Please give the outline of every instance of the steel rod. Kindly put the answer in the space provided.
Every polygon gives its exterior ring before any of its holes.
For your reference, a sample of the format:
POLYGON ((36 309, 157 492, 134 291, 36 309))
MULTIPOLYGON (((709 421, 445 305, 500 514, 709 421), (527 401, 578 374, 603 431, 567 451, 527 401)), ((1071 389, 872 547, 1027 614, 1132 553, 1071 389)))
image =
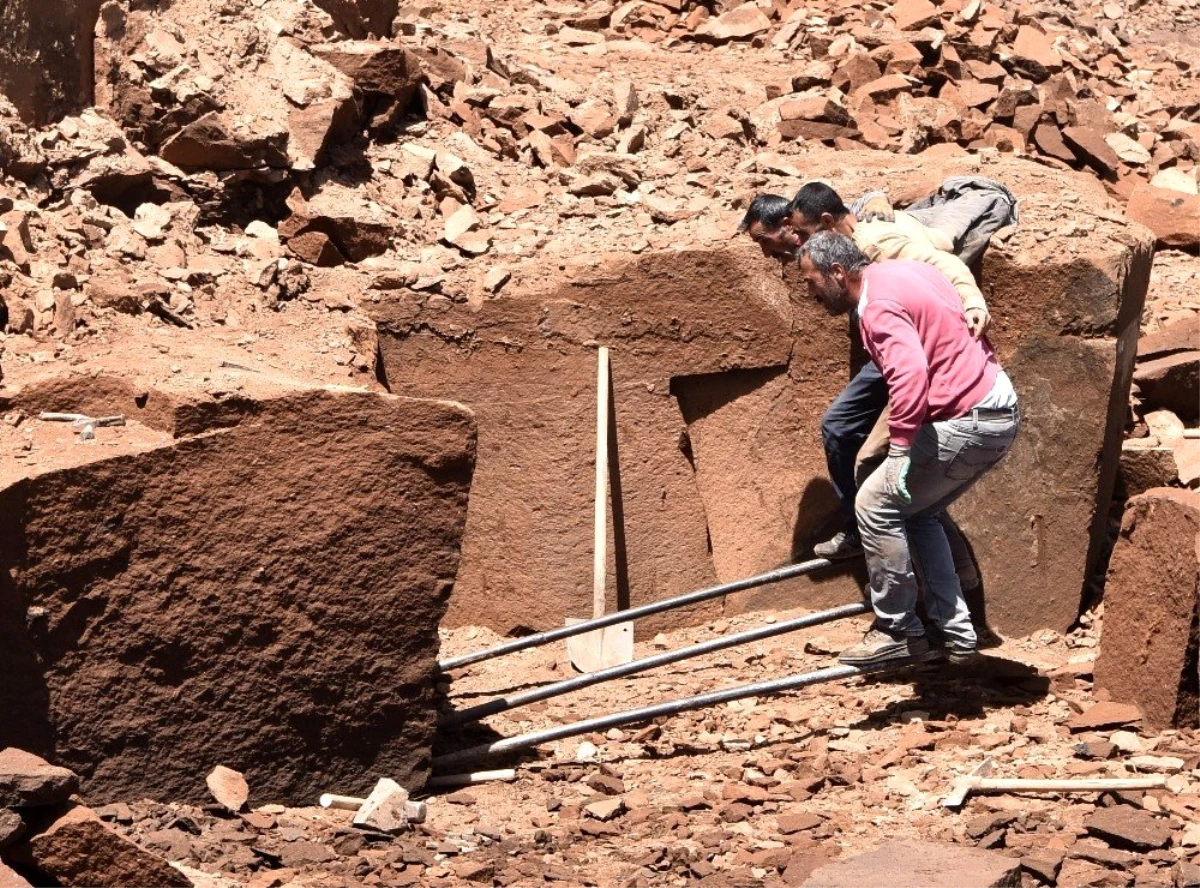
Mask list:
POLYGON ((668 701, 649 706, 583 720, 551 728, 506 738, 489 744, 484 744, 434 758, 432 768, 444 770, 487 755, 518 750, 577 735, 595 732, 714 705, 751 696, 765 695, 861 675, 897 671, 923 662, 925 658, 893 661, 874 666, 862 667, 844 665, 786 677, 732 687, 695 696, 668 701))
POLYGON ((807 574, 831 565, 828 559, 813 559, 765 573, 607 614, 599 618, 530 635, 487 649, 439 661, 438 669, 442 672, 556 641, 608 626, 701 602, 728 594, 807 574))
POLYGON ((705 654, 814 626, 866 613, 871 609, 864 603, 856 603, 716 638, 689 646, 573 677, 511 696, 491 699, 480 704, 451 713, 441 720, 442 727, 453 727, 535 702, 568 693, 605 681, 637 673, 705 654))

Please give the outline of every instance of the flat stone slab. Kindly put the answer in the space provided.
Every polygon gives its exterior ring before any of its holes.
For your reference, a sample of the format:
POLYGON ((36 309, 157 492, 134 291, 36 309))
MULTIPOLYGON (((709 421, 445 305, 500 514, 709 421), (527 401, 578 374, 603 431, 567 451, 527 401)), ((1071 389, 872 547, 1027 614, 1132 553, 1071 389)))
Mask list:
POLYGON ((1170 826, 1152 815, 1126 805, 1118 805, 1112 807, 1099 809, 1084 824, 1090 834, 1099 837, 1113 847, 1144 851, 1165 847, 1171 842, 1172 832, 1170 826))
POLYGON ((997 853, 964 846, 905 840, 891 842, 873 851, 827 865, 815 870, 803 884, 804 888, 905 888, 916 885, 926 888, 982 888, 1020 885, 1020 860, 997 853))

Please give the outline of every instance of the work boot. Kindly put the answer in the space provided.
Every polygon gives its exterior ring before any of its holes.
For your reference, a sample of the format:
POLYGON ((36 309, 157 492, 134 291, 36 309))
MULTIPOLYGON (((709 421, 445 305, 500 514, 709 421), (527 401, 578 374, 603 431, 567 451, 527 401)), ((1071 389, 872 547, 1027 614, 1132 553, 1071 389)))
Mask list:
POLYGON ((829 540, 814 546, 813 551, 817 557, 832 560, 841 560, 854 557, 862 554, 862 542, 858 531, 841 531, 829 540))
POLYGON ((887 662, 918 658, 922 658, 931 651, 929 643, 924 635, 918 636, 895 635, 877 625, 872 625, 860 643, 842 652, 837 659, 843 664, 857 666, 873 665, 887 662))
POLYGON ((957 643, 950 643, 944 649, 945 657, 949 664, 957 666, 966 666, 971 665, 979 661, 980 655, 976 647, 970 647, 957 643))

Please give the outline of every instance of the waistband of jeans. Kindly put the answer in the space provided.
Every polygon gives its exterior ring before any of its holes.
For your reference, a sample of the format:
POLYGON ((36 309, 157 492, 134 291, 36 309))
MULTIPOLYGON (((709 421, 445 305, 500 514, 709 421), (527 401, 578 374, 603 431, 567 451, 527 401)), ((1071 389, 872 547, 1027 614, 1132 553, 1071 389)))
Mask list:
POLYGON ((977 407, 970 410, 966 415, 976 419, 1003 419, 1014 418, 1018 415, 1019 411, 1017 407, 1007 408, 979 408, 977 407))

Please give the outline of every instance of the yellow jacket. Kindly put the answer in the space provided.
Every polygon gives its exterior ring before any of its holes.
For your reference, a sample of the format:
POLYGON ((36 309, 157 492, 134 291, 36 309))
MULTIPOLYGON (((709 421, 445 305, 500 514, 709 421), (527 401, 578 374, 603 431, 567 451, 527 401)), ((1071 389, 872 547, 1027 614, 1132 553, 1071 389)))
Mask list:
POLYGON ((987 310, 984 298, 967 266, 948 250, 951 246, 941 232, 928 228, 912 216, 902 211, 896 211, 894 222, 876 221, 856 223, 852 237, 857 246, 872 260, 887 259, 903 259, 924 262, 938 269, 951 281, 962 300, 964 309, 979 308, 987 310))

